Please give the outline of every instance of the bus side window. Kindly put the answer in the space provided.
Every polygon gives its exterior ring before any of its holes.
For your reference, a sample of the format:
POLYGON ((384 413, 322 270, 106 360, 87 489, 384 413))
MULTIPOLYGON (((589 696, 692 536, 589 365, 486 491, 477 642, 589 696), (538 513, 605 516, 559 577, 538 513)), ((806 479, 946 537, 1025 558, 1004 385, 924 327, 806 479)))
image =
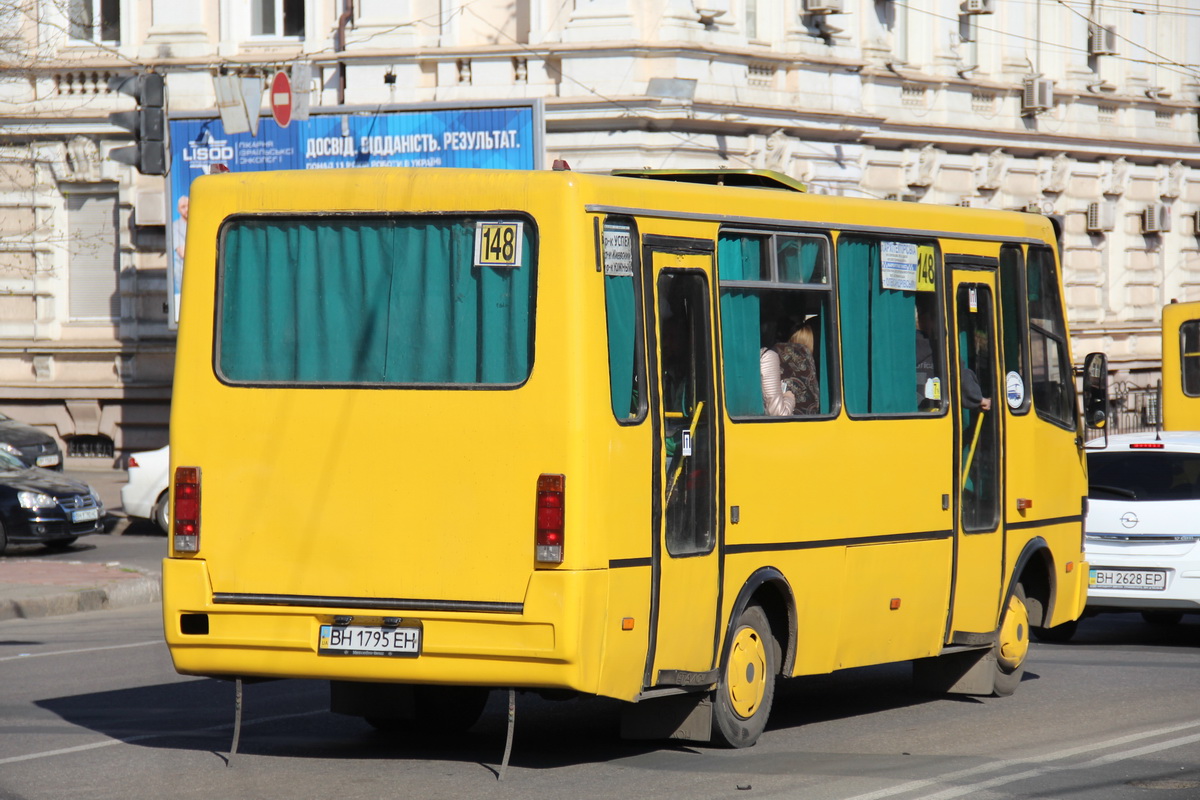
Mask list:
POLYGON ((1021 248, 1006 244, 1001 248, 999 278, 1001 340, 1004 368, 1006 375, 1003 387, 1009 407, 1015 415, 1027 413, 1029 406, 1029 379, 1027 367, 1026 311, 1024 290, 1026 285, 1023 274, 1023 260, 1021 248))
POLYGON ((1180 325, 1180 337, 1181 355, 1180 362, 1182 382, 1182 390, 1185 395, 1191 397, 1200 396, 1200 320, 1188 320, 1180 325))
POLYGON ((1053 253, 1047 248, 1031 248, 1028 257, 1027 286, 1029 315, 1033 405, 1041 418, 1069 428, 1075 428, 1075 401, 1071 362, 1066 343, 1066 329, 1059 297, 1059 284, 1053 253))
POLYGON ((786 418, 827 415, 836 407, 830 365, 834 362, 831 285, 829 281, 828 244, 826 238, 808 235, 727 230, 720 233, 718 251, 722 344, 727 411, 732 417, 772 416, 786 418))
POLYGON ((890 274, 885 276, 882 253, 885 246, 895 253, 896 263, 915 263, 913 259, 927 258, 936 274, 935 252, 932 245, 882 242, 876 239, 843 235, 838 240, 837 255, 843 378, 846 409, 852 414, 910 414, 943 410, 946 394, 941 317, 936 286, 922 281, 907 281, 890 274))
POLYGON ((637 249, 634 245, 635 233, 630 220, 605 220, 603 234, 604 284, 610 384, 610 397, 612 412, 618 422, 627 423, 641 421, 646 407, 643 352, 638 332, 641 328, 640 312, 636 289, 636 268, 637 249))

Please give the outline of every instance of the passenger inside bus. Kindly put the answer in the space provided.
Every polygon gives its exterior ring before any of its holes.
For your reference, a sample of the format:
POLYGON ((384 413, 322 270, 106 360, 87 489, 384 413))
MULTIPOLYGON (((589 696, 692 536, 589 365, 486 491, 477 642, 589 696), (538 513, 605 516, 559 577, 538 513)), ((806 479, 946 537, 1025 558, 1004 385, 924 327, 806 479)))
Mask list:
POLYGON ((765 411, 769 416, 812 415, 820 413, 820 386, 814 355, 814 337, 812 324, 808 322, 795 323, 794 318, 785 323, 784 330, 792 329, 786 337, 774 337, 782 340, 762 348, 760 354, 760 368, 765 411))
POLYGON ((916 378, 917 408, 922 411, 936 410, 940 407, 941 395, 940 377, 937 369, 938 361, 935 355, 935 347, 938 336, 937 328, 936 295, 919 292, 916 297, 916 378))

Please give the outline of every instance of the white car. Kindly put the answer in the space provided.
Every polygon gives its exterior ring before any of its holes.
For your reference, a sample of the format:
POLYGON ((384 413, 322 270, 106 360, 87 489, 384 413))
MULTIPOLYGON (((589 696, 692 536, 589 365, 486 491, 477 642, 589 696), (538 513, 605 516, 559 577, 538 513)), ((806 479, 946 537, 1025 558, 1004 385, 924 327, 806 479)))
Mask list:
MULTIPOLYGON (((1103 450, 1102 440, 1092 440, 1087 451, 1089 482, 1088 511, 1085 522, 1085 549, 1090 571, 1086 612, 1137 611, 1150 623, 1177 623, 1185 613, 1200 611, 1200 431, 1126 434, 1110 437, 1103 450)), ((1040 638, 1063 642, 1075 632, 1074 622, 1053 629, 1035 631, 1040 638)))
POLYGON ((128 465, 128 481, 121 489, 122 505, 127 516, 153 520, 166 533, 169 529, 168 511, 169 501, 169 445, 156 450, 130 454, 128 465))

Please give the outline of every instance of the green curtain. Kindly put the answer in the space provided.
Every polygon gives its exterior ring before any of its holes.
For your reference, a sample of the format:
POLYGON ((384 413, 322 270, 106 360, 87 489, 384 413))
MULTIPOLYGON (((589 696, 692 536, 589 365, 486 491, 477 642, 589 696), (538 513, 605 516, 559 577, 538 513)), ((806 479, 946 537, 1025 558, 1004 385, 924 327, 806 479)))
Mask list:
POLYGON ((870 367, 870 313, 871 275, 879 261, 879 250, 877 242, 853 239, 844 236, 839 239, 837 247, 838 279, 842 348, 842 370, 844 399, 847 410, 853 414, 869 413, 870 367))
MULTIPOLYGON (((760 303, 758 295, 751 290, 736 288, 720 288, 720 301, 724 386, 728 413, 732 416, 762 415, 764 410, 759 363, 760 341, 760 303)), ((763 241, 760 237, 723 236, 718 240, 718 275, 721 280, 758 280, 762 255, 761 250, 763 241)))
POLYGON ((910 413, 917 411, 915 377, 916 355, 915 293, 881 288, 880 248, 877 241, 842 237, 838 242, 839 296, 841 315, 843 377, 846 407, 851 413, 866 414, 910 413))
POLYGON ((778 278, 781 283, 825 283, 823 270, 817 270, 821 263, 819 259, 822 243, 814 239, 782 238, 778 248, 778 278))
POLYGON ((635 344, 635 307, 634 280, 633 276, 613 275, 604 278, 607 325, 611 408, 617 420, 626 420, 636 416, 637 401, 634 395, 635 344))
POLYGON ((514 268, 473 267, 474 226, 467 221, 374 219, 248 220, 234 222, 225 236, 221 279, 220 368, 225 378, 234 382, 454 384, 514 384, 528 378, 532 353, 532 247, 523 239, 521 266, 514 268))

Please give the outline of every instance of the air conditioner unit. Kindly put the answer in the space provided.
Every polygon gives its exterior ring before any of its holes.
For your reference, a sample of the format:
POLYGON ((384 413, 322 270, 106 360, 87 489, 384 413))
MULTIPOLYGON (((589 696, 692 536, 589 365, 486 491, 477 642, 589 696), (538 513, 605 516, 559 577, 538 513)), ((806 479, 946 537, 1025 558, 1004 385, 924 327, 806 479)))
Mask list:
POLYGON ((806 13, 813 14, 824 14, 841 13, 843 10, 843 0, 804 0, 804 9, 806 13))
POLYGON ((1093 202, 1088 204, 1086 216, 1086 227, 1088 232, 1095 233, 1111 231, 1115 228, 1115 205, 1110 202, 1093 202))
POLYGON ((1146 234, 1157 234, 1167 232, 1171 229, 1170 208, 1162 204, 1152 204, 1143 209, 1141 216, 1141 233, 1146 234))
POLYGON ((980 15, 994 13, 993 0, 964 0, 963 9, 966 14, 980 15))
POLYGON ((1117 38, 1115 26, 1104 26, 1097 23, 1092 23, 1089 28, 1088 50, 1090 55, 1113 55, 1117 53, 1117 38))
POLYGON ((1054 80, 1030 77, 1025 79, 1023 84, 1022 109, 1022 114, 1031 114, 1048 110, 1054 106, 1054 80))

